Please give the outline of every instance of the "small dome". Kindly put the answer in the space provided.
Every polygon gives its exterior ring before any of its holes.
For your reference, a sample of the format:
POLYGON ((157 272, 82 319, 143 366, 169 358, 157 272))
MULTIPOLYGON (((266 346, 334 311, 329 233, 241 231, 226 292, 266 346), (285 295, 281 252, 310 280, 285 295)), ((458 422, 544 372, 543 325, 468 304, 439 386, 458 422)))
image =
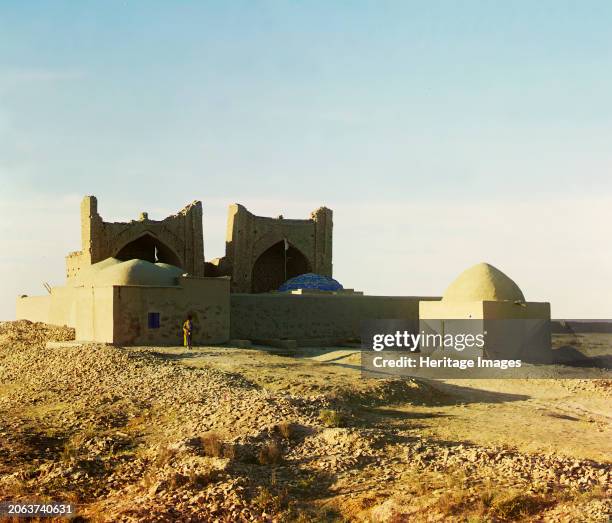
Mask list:
POLYGON ((97 286, 118 285, 163 286, 173 286, 177 285, 177 277, 184 272, 182 269, 168 264, 155 264, 144 260, 136 259, 133 259, 110 265, 96 272, 92 279, 92 283, 97 286))
POLYGON ((118 259, 113 257, 110 257, 103 260, 92 265, 88 268, 93 271, 98 271, 108 267, 114 265, 121 263, 121 260, 118 259))
POLYGON ((443 296, 443 301, 453 301, 457 302, 474 301, 525 301, 524 295, 515 282, 498 269, 487 263, 480 263, 466 270, 458 276, 455 280, 446 290, 443 296))
POLYGON ((278 288, 279 291, 288 291, 302 289, 313 289, 325 291, 335 291, 342 290, 343 286, 333 278, 313 273, 307 273, 292 278, 288 280, 278 288))
POLYGON ((174 274, 176 278, 177 277, 182 275, 186 273, 185 272, 182 268, 166 263, 161 262, 157 262, 156 261, 155 266, 163 269, 174 274))

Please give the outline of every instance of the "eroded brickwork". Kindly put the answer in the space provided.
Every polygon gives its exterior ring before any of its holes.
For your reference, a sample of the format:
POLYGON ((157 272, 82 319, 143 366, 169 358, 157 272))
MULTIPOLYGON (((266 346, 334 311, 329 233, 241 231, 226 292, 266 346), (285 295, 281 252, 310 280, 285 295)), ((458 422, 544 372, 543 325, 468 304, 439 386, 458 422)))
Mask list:
POLYGON ((226 256, 214 262, 210 269, 215 270, 217 275, 229 275, 232 279, 232 292, 263 292, 273 289, 288 278, 306 272, 312 272, 332 277, 332 249, 333 215, 332 210, 322 207, 311 213, 310 218, 302 220, 254 216, 241 204, 233 204, 229 208, 226 237, 226 256), (258 281, 258 274, 265 274, 267 281, 258 281))
POLYGON ((85 196, 81 204, 81 230, 82 250, 71 253, 66 257, 67 279, 73 278, 85 267, 111 257, 123 259, 138 258, 164 262, 179 266, 192 275, 202 276, 204 272, 204 257, 202 219, 202 205, 200 201, 194 201, 176 214, 159 221, 149 219, 146 213, 142 213, 138 219, 127 222, 105 222, 98 213, 96 196, 85 196))
POLYGON ((308 219, 287 219, 255 216, 242 205, 234 204, 229 207, 226 237, 226 255, 205 265, 202 223, 202 205, 200 201, 194 201, 176 214, 159 221, 149 219, 147 213, 141 213, 140 218, 127 222, 107 222, 99 215, 96 196, 85 196, 81 204, 81 250, 66 256, 66 272, 68 280, 75 278, 84 268, 110 257, 126 260, 135 258, 153 262, 163 262, 181 267, 188 273, 195 276, 231 276, 231 292, 256 293, 274 290, 289 278, 308 272, 332 276, 333 212, 325 206, 313 211, 308 219))

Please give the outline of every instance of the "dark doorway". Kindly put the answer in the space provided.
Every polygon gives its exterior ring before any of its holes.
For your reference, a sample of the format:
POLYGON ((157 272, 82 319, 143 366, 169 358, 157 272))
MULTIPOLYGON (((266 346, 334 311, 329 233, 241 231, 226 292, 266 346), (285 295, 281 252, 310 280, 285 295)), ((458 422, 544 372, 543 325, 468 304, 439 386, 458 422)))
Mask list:
POLYGON ((269 248, 261 254, 254 264, 252 274, 252 293, 260 293, 278 289, 282 283, 288 279, 311 271, 309 262, 305 256, 297 249, 290 245, 285 252, 285 241, 280 241, 269 248))
POLYGON ((152 263, 161 262, 181 267, 182 264, 178 256, 168 247, 156 238, 148 234, 146 234, 125 245, 115 256, 118 260, 142 259, 152 263))

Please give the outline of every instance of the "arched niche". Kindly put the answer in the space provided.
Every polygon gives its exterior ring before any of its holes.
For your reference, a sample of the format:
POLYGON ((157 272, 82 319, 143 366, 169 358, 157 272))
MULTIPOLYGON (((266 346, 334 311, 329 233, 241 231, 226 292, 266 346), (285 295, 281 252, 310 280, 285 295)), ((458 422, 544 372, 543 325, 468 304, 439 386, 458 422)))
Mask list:
POLYGON ((183 266, 181 259, 172 249, 156 237, 147 233, 126 244, 118 251, 114 257, 123 261, 133 259, 140 259, 148 261, 152 263, 161 262, 177 266, 182 268, 183 266))
POLYGON ((257 259, 253 266, 252 275, 252 293, 258 293, 267 292, 278 289, 286 280, 295 276, 306 273, 311 272, 310 264, 306 256, 298 249, 289 243, 286 250, 284 241, 279 241, 263 252, 257 259))

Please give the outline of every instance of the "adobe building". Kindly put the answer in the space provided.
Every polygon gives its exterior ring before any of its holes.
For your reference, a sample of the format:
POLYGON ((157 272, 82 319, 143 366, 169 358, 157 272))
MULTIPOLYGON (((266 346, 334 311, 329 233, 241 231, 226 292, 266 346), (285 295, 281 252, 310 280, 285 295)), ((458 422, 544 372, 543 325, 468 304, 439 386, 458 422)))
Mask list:
POLYGON ((150 220, 146 213, 141 213, 138 219, 127 222, 105 222, 99 214, 95 196, 84 196, 81 205, 81 234, 82 250, 70 253, 66 258, 66 285, 49 288, 48 296, 22 296, 17 299, 17 318, 75 327, 77 340, 136 345, 175 345, 181 334, 181 326, 188 313, 199 323, 198 343, 224 343, 229 337, 229 278, 208 278, 204 276, 204 263, 201 202, 195 201, 177 213, 160 221, 150 220))
POLYGON ((332 252, 333 212, 324 206, 312 212, 309 219, 286 219, 282 216, 275 218, 255 216, 242 205, 232 204, 229 208, 226 235, 226 253, 224 257, 215 259, 205 267, 208 275, 230 275, 232 292, 243 293, 256 293, 267 292, 278 289, 286 280, 302 274, 311 273, 332 277, 332 252))
POLYGON ((200 201, 194 201, 176 214, 159 221, 150 220, 146 212, 141 213, 138 219, 127 222, 105 222, 98 213, 97 200, 95 196, 84 196, 81 205, 81 236, 82 250, 70 253, 66 258, 66 275, 68 280, 77 276, 81 270, 111 257, 121 260, 140 259, 152 262, 158 261, 179 267, 193 276, 204 276, 204 257, 202 219, 202 205, 200 201))
POLYGON ((46 296, 19 296, 16 303, 17 318, 75 327, 78 341, 92 341, 128 345, 180 345, 182 322, 189 313, 196 327, 194 344, 224 343, 233 338, 272 344, 289 340, 300 345, 334 344, 359 339, 361 321, 366 319, 418 317, 419 301, 440 298, 383 296, 367 296, 349 289, 312 289, 310 279, 300 288, 285 292, 277 291, 287 280, 306 275, 319 279, 332 277, 333 212, 322 206, 305 219, 287 219, 255 216, 240 204, 234 204, 229 207, 225 257, 205 263, 201 202, 194 201, 176 214, 159 221, 149 219, 146 212, 130 222, 108 222, 100 216, 95 196, 85 196, 81 204, 81 250, 66 256, 66 285, 52 287, 46 296))
MULTIPOLYGON (((272 345, 281 344, 330 346, 360 340, 362 322, 375 319, 428 320, 428 328, 449 329, 451 319, 470 318, 483 320, 481 327, 495 330, 490 320, 501 318, 541 319, 551 317, 549 304, 526 302, 517 285, 495 268, 483 263, 467 271, 450 286, 443 298, 432 296, 372 296, 348 289, 332 278, 333 212, 321 206, 306 219, 287 219, 255 216, 240 204, 234 204, 229 207, 225 257, 205 263, 201 202, 194 201, 176 214, 159 221, 149 219, 146 212, 130 222, 107 222, 99 215, 95 196, 86 196, 81 203, 81 250, 69 254, 66 259, 66 284, 50 288, 45 296, 19 296, 16 303, 17 318, 75 327, 77 340, 112 343, 120 345, 177 345, 181 343, 181 324, 191 314, 195 323, 194 344, 219 344, 232 339, 272 345)), ((550 331, 542 333, 540 344, 550 343, 550 331)))
POLYGON ((17 317, 54 324, 75 327, 78 341, 92 341, 122 345, 176 345, 181 335, 181 326, 187 314, 191 314, 199 325, 198 343, 224 343, 229 337, 229 278, 208 278, 183 274, 183 270, 175 266, 159 262, 154 263, 140 259, 120 260, 116 258, 109 258, 88 267, 81 267, 79 274, 71 277, 64 286, 52 287, 48 296, 32 297, 21 297, 17 299, 17 317))
POLYGON ((419 304, 420 329, 429 334, 461 334, 484 335, 484 346, 466 349, 456 355, 438 346, 421 347, 423 353, 436 353, 442 351, 445 356, 454 356, 463 358, 518 359, 528 362, 548 362, 550 357, 551 341, 550 303, 544 302, 528 302, 517 284, 500 270, 487 263, 480 263, 464 271, 449 285, 440 301, 424 301, 419 304))

